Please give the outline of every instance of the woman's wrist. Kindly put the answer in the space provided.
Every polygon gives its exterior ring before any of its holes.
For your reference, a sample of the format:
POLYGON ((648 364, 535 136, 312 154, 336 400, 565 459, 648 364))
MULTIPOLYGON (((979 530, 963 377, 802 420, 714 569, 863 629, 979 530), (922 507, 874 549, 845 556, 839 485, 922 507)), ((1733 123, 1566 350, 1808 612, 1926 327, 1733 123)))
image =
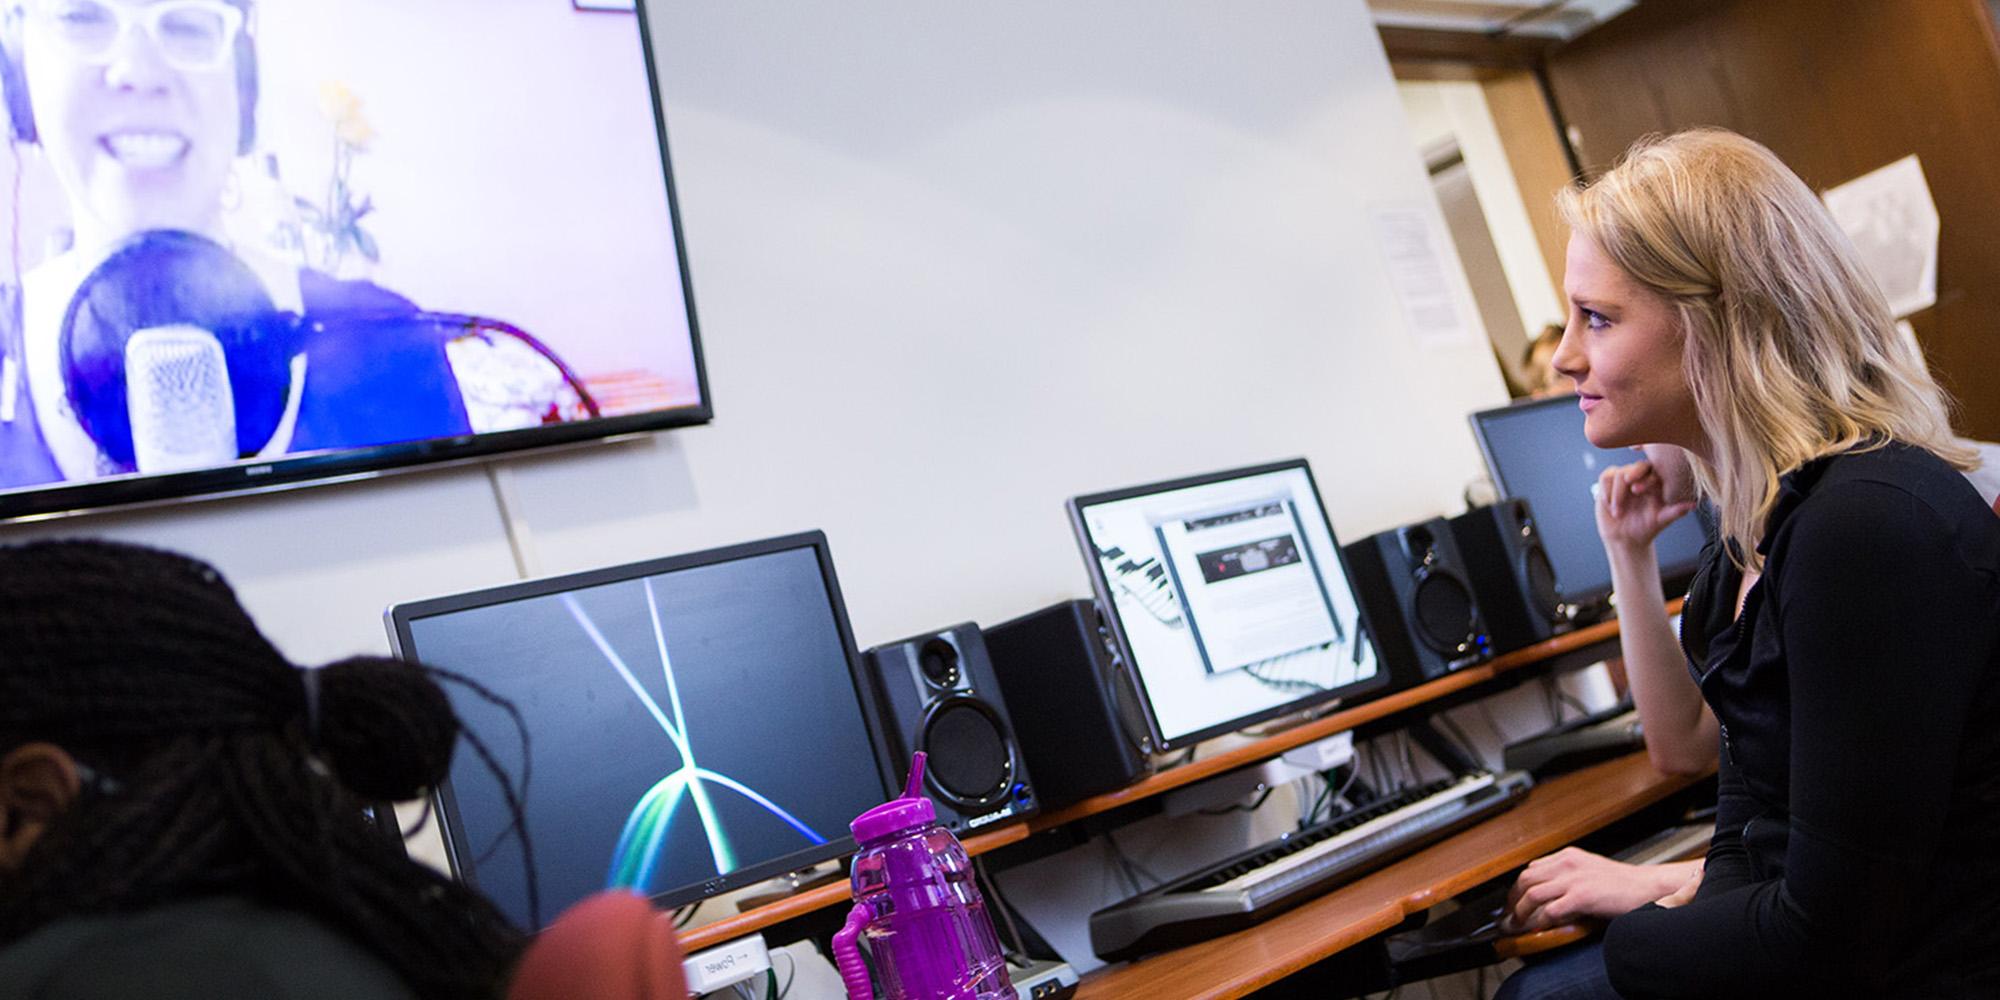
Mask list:
POLYGON ((1603 546, 1613 571, 1624 570, 1639 574, 1658 575, 1657 558, 1652 540, 1639 541, 1604 539, 1603 546))

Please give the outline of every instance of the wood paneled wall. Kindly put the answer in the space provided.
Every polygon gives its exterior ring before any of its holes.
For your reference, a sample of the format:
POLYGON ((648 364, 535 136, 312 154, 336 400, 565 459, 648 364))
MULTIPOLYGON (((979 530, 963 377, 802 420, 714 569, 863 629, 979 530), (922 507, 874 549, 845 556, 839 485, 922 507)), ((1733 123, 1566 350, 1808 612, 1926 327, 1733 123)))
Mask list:
POLYGON ((1729 127, 1767 144, 1817 190, 1831 187, 1913 152, 1919 155, 1942 218, 1937 305, 1911 318, 1933 367, 1958 399, 1960 433, 2000 441, 2000 52, 1986 0, 1651 0, 1550 56, 1547 66, 1551 90, 1578 143, 1578 153, 1589 175, 1606 169, 1631 141, 1646 134, 1703 125, 1729 127))

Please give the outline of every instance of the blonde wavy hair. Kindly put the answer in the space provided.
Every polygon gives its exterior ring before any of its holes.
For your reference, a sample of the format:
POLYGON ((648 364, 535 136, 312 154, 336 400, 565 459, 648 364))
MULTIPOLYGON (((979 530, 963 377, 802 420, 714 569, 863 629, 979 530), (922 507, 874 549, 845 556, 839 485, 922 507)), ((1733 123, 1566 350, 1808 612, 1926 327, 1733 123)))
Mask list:
POLYGON ((1762 569, 1756 545, 1777 496, 1780 476, 1819 456, 1898 441, 1924 448, 1963 470, 1977 467, 1976 452, 1957 442, 1949 426, 1949 402, 1914 343, 1898 331, 1882 293, 1816 195, 1765 146, 1729 131, 1701 129, 1641 139, 1597 182, 1560 192, 1557 207, 1574 234, 1587 237, 1629 275, 1670 302, 1685 335, 1682 365, 1711 454, 1691 458, 1698 487, 1717 504, 1723 537, 1735 543, 1735 559, 1747 570, 1762 569))

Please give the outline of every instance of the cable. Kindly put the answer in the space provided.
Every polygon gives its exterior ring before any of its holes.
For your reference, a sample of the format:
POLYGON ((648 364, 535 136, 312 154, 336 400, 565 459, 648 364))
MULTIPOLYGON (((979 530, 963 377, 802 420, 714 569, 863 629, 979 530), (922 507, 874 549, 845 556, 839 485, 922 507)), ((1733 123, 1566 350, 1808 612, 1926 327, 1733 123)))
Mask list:
POLYGON ((990 873, 982 856, 973 859, 976 881, 983 883, 984 890, 992 899, 994 909, 1000 913, 1002 924, 1006 929, 1010 938, 1014 954, 1025 961, 1027 953, 1024 941, 1014 920, 1011 908, 997 886, 997 882, 990 873))
POLYGON ((1111 833, 1107 831, 1103 839, 1106 846, 1106 852, 1113 863, 1112 867, 1121 875, 1131 894, 1136 895, 1144 891, 1140 886, 1136 875, 1128 860, 1123 855, 1111 833))
POLYGON ((1116 841, 1112 831, 1106 831, 1104 838, 1116 860, 1123 866, 1135 893, 1146 891, 1138 885, 1137 875, 1157 884, 1164 881, 1129 856, 1116 841))
POLYGON ((1557 691, 1552 678, 1545 676, 1541 679, 1541 685, 1543 692, 1545 708, 1553 720, 1553 725, 1561 725, 1564 721, 1561 704, 1557 699, 1557 691))
POLYGON ((1387 787, 1387 783, 1384 779, 1375 741, 1370 741, 1366 746, 1371 788, 1379 791, 1387 787))
POLYGON ((1339 802, 1345 800, 1356 781, 1359 775, 1359 769, 1350 767, 1349 774, 1339 790, 1331 795, 1328 802, 1329 809, 1339 802))
POLYGON ((1321 772, 1320 776, 1325 785, 1320 797, 1314 801, 1309 817, 1310 823, 1302 823, 1301 829, 1308 825, 1314 825, 1320 822, 1320 812, 1323 805, 1330 809, 1343 799, 1358 778, 1360 771, 1359 762, 1349 762, 1348 775, 1338 791, 1334 790, 1332 782, 1328 775, 1334 772, 1321 772))
MULTIPOLYGON (((781 985, 776 985, 776 992, 772 1000, 782 1000, 786 997, 796 980, 798 968, 797 960, 790 952, 780 949, 776 954, 786 958, 790 966, 787 976, 781 985)), ((775 984, 775 973, 773 977, 775 984)))
POLYGON ((1490 706, 1485 701, 1480 701, 1475 704, 1484 722, 1493 733, 1500 745, 1504 746, 1511 742, 1507 734, 1501 727, 1490 706))
POLYGON ((707 900, 700 900, 693 903, 687 904, 672 911, 673 925, 675 929, 685 928, 691 923, 701 906, 707 900))
MULTIPOLYGON (((415 824, 410 828, 402 832, 402 838, 406 843, 424 832, 428 827, 434 815, 434 795, 425 795, 422 799, 422 809, 415 824)), ((390 809, 393 817, 393 805, 387 805, 382 808, 390 809)))
POLYGON ((1558 696, 1562 702, 1570 706, 1581 714, 1586 715, 1593 714, 1581 701, 1557 686, 1556 691, 1558 696))
POLYGON ((1447 714, 1440 712, 1433 716, 1447 732, 1450 737, 1469 758, 1483 762, 1485 758, 1469 735, 1447 714))

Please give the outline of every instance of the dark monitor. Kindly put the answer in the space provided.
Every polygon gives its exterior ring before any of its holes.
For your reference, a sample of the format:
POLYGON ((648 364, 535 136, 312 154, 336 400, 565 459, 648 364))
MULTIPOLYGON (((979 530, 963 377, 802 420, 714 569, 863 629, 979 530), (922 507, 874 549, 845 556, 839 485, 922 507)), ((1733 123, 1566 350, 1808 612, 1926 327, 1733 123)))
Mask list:
POLYGON ((1175 749, 1256 723, 1378 688, 1388 683, 1308 467, 1303 459, 1076 497, 1067 506, 1111 635, 1131 674, 1157 749, 1175 749))
MULTIPOLYGON (((395 606, 387 615, 397 654, 467 676, 516 705, 528 730, 528 759, 509 715, 456 685, 446 684, 460 717, 516 781, 529 774, 525 821, 533 843, 543 922, 590 893, 619 886, 641 891, 664 907, 686 903, 852 852, 848 822, 886 797, 888 785, 855 684, 856 651, 824 535, 816 532, 395 606)), ((455 874, 483 890, 517 923, 530 925, 522 854, 497 779, 463 741, 439 795, 446 845, 455 874)))
MULTIPOLYGON (((1643 460, 1644 455, 1634 448, 1604 449, 1592 445, 1584 434, 1584 415, 1574 396, 1524 402, 1471 414, 1472 427, 1495 485, 1502 497, 1527 499, 1541 528, 1541 538, 1556 576, 1558 594, 1563 603, 1585 607, 1601 604, 1612 592, 1610 566, 1596 529, 1594 489, 1604 469, 1643 460)), ((1696 569, 1706 538, 1698 516, 1689 514, 1668 527, 1654 543, 1663 579, 1683 582, 1696 569)))

